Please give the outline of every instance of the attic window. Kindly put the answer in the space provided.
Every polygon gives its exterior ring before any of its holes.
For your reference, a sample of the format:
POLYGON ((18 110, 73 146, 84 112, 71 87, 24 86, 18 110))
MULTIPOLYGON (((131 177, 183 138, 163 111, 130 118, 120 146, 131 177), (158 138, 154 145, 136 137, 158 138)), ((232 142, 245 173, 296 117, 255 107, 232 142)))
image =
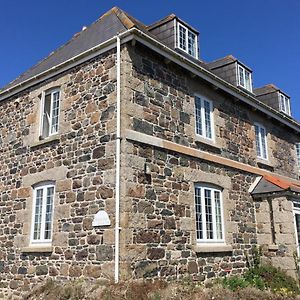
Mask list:
POLYGON ((251 92, 252 92, 252 79, 251 72, 247 70, 247 69, 240 65, 238 65, 238 85, 242 87, 251 92))
POLYGON ((280 111, 290 116, 291 114, 290 106, 290 102, 289 98, 284 95, 280 93, 279 92, 279 97, 280 111))
POLYGON ((181 23, 177 23, 178 25, 177 30, 177 34, 178 48, 182 50, 195 58, 198 58, 197 47, 197 35, 182 24, 181 23))

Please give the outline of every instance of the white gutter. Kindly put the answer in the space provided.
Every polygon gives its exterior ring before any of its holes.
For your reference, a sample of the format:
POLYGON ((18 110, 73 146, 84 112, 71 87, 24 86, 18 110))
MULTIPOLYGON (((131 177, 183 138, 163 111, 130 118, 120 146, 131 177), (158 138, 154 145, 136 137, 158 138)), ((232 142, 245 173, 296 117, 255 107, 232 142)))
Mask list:
POLYGON ((116 185, 115 192, 116 190, 115 201, 115 283, 119 283, 119 243, 120 223, 119 225, 120 217, 120 161, 121 127, 121 69, 121 54, 120 49, 121 43, 119 34, 116 38, 117 42, 117 51, 116 55, 117 55, 116 61, 117 81, 117 85, 116 116, 117 127, 116 132, 116 185))

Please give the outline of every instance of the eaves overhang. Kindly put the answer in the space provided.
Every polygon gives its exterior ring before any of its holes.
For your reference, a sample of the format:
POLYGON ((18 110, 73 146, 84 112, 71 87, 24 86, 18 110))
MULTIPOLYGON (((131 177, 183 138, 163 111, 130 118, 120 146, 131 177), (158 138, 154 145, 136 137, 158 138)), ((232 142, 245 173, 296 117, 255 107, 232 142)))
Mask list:
MULTIPOLYGON (((250 94, 238 88, 196 63, 182 55, 146 33, 134 27, 124 32, 119 35, 123 44, 131 40, 135 40, 155 51, 167 59, 179 65, 193 74, 222 90, 239 100, 279 122, 294 130, 298 133, 300 133, 300 124, 292 118, 284 115, 260 101, 250 94)), ((66 61, 19 84, 0 92, 0 102, 20 92, 56 75, 82 63, 98 55, 116 47, 116 36, 66 61)))

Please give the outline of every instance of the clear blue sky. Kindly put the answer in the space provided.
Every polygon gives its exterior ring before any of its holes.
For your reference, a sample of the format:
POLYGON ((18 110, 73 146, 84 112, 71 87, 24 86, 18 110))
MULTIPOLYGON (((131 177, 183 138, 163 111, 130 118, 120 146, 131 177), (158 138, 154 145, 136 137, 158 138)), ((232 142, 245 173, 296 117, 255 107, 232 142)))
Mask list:
POLYGON ((0 34, 1 38, 0 57, 0 86, 3 86, 68 40, 75 33, 81 30, 82 26, 88 25, 113 6, 118 6, 144 23, 149 24, 171 13, 175 13, 200 31, 200 50, 202 59, 209 61, 231 54, 238 58, 253 69, 254 86, 258 87, 272 82, 291 96, 293 116, 300 121, 300 0, 254 0, 248 1, 226 0, 175 0, 171 1, 163 0, 125 0, 121 1, 103 0, 53 0, 49 1, 33 0, 22 1, 18 0, 2 0, 0 14, 0 34))

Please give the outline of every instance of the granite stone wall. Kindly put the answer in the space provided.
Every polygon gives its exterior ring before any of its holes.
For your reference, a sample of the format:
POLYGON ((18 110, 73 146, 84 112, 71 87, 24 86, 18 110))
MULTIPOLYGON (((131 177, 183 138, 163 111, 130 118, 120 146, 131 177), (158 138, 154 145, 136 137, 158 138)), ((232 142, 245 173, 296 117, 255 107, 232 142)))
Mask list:
POLYGON ((115 160, 115 130, 116 126, 115 115, 116 87, 115 52, 109 52, 101 56, 37 86, 4 102, 0 102, 0 274, 0 295, 7 295, 8 291, 14 290, 15 295, 28 290, 31 286, 48 278, 59 279, 68 279, 77 278, 82 275, 87 278, 109 278, 113 277, 114 232, 111 226, 96 229, 92 227, 93 216, 102 208, 108 213, 112 223, 114 222, 115 160), (54 204, 53 238, 52 247, 31 248, 30 242, 33 190, 35 184, 49 180, 54 181, 56 190, 54 204), (61 87, 61 103, 59 121, 59 133, 44 140, 39 140, 39 115, 42 92, 53 87, 61 87))

